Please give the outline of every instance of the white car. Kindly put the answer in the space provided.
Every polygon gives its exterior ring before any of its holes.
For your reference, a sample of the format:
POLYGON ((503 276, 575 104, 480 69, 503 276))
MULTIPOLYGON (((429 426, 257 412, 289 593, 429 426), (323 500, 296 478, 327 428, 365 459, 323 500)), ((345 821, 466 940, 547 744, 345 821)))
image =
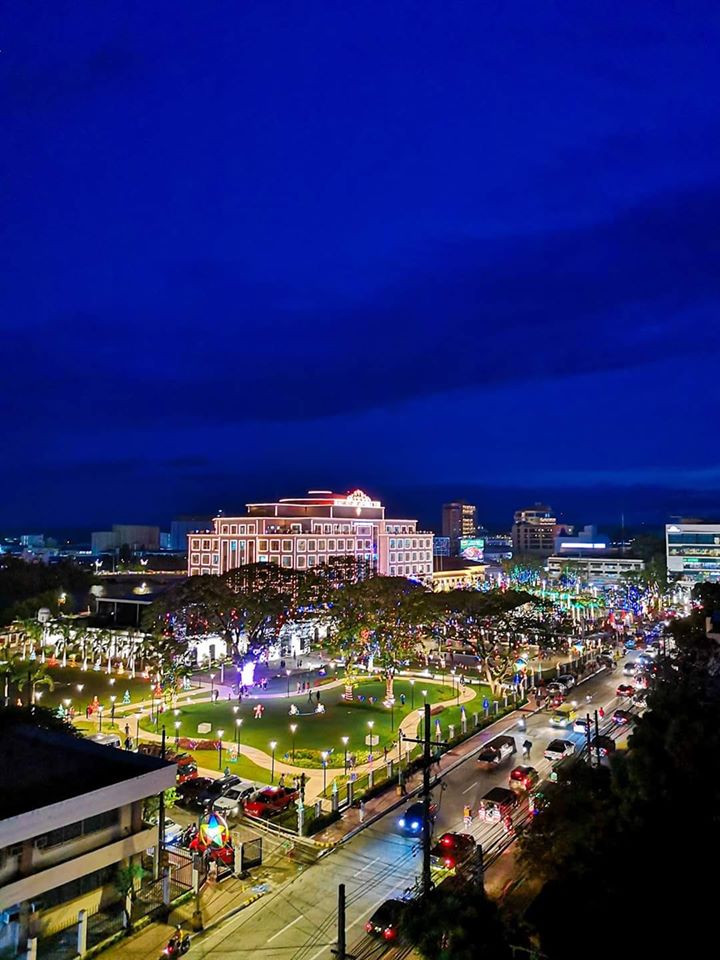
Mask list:
POLYGON ((183 827, 171 819, 166 817, 165 820, 165 844, 175 845, 183 832, 183 827))
POLYGON ((591 718, 589 721, 587 717, 577 717, 573 723, 573 732, 586 736, 587 734, 588 727, 592 730, 594 722, 591 718))
POLYGON ((623 666, 622 671, 625 676, 634 676, 639 666, 636 662, 632 661, 627 661, 623 666))
POLYGON ((556 739, 550 742, 544 753, 544 758, 553 761, 559 761, 575 753, 575 744, 569 740, 556 739))
POLYGON ((228 817, 238 816, 241 810, 243 801, 258 791, 258 785, 250 781, 242 780, 228 789, 225 793, 214 801, 213 808, 222 815, 228 817))

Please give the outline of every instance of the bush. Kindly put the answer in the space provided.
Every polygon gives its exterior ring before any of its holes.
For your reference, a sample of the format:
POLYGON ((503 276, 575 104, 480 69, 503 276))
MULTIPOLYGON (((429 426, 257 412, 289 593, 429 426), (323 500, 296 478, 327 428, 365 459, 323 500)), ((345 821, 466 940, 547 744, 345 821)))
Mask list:
POLYGON ((339 811, 331 811, 318 817, 313 817, 306 826, 306 835, 311 836, 323 830, 333 823, 340 819, 341 815, 339 811))

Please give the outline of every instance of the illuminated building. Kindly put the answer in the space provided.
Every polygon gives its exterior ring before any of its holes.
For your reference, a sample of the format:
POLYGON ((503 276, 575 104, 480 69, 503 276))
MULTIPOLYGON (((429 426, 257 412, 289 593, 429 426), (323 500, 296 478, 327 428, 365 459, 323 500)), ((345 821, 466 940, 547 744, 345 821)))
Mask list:
POLYGON ((547 556, 553 553, 555 545, 555 538, 566 532, 572 532, 572 528, 558 523, 549 506, 537 503, 533 507, 523 508, 515 512, 512 530, 512 539, 513 555, 516 557, 524 555, 547 556))
POLYGON ((461 539, 475 538, 476 534, 476 506, 463 501, 457 501, 450 503, 444 504, 442 510, 442 535, 450 539, 450 545, 451 555, 456 555, 459 550, 459 544, 461 539))
POLYGON ((432 589, 437 592, 459 589, 477 589, 484 583, 486 566, 481 563, 474 563, 458 558, 436 558, 436 567, 432 576, 432 589))
POLYGON ((548 578, 555 580, 563 576, 575 578, 586 584, 602 586, 617 582, 628 574, 641 572, 645 566, 644 561, 639 559, 624 557, 616 554, 595 552, 588 555, 577 556, 559 555, 550 556, 547 561, 548 578))
POLYGON ((679 522, 666 525, 666 553, 668 574, 671 579, 695 582, 720 580, 720 523, 679 522))
POLYGON ((273 502, 248 504, 246 516, 218 516, 212 520, 212 532, 188 535, 188 575, 220 574, 247 563, 268 562, 290 569, 309 569, 328 561, 331 557, 348 556, 368 562, 380 575, 403 576, 430 580, 433 568, 433 534, 417 530, 417 520, 385 518, 385 506, 359 490, 340 496, 327 491, 310 491, 305 498, 288 498, 273 502))

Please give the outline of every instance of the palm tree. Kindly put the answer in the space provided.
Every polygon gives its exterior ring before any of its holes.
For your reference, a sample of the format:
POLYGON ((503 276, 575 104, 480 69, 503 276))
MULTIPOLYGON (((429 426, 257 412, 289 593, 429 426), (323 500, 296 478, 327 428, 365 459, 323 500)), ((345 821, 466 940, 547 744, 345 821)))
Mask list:
POLYGON ((31 704, 35 704, 37 686, 46 686, 51 692, 54 688, 55 684, 45 665, 37 661, 29 661, 16 660, 14 663, 15 681, 19 692, 28 684, 31 688, 31 704))

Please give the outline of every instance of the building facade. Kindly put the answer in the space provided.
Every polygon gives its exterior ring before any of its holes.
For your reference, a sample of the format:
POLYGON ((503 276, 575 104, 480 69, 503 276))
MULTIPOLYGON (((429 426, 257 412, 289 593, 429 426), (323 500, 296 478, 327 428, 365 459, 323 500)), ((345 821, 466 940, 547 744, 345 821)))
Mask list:
POLYGON ((643 560, 611 555, 577 556, 555 555, 548 558, 547 565, 548 575, 551 580, 556 580, 565 575, 569 575, 579 578, 582 582, 592 585, 602 586, 616 583, 628 574, 639 572, 643 570, 645 565, 643 560))
POLYGON ((42 939, 79 923, 81 910, 85 917, 96 914, 118 897, 113 881, 120 865, 136 862, 149 847, 157 847, 159 828, 143 821, 143 801, 175 785, 176 770, 173 764, 32 726, 16 725, 0 734, 2 757, 14 770, 12 787, 0 800, 0 913, 5 921, 0 928, 0 949, 24 951, 28 938, 42 939))
POLYGON ((532 507, 523 508, 515 512, 512 530, 512 544, 513 556, 531 555, 539 557, 548 557, 554 552, 555 538, 563 533, 572 532, 572 528, 558 523, 549 506, 541 504, 536 504, 532 507))
POLYGON ((333 557, 348 556, 369 562, 378 574, 431 580, 433 568, 433 533, 417 530, 417 520, 386 518, 384 505, 358 490, 346 495, 337 495, 327 491, 309 491, 308 497, 283 499, 276 502, 247 504, 247 515, 234 517, 220 516, 213 519, 211 533, 188 534, 188 575, 221 574, 246 563, 271 562, 285 568, 303 570, 318 566, 333 557))
POLYGON ((666 525, 666 548, 667 570, 670 578, 690 582, 715 581, 720 580, 720 523, 690 523, 680 522, 666 525))
POLYGON ((442 510, 442 535, 450 540, 451 555, 458 555, 460 540, 476 537, 477 526, 477 507, 462 500, 450 503, 444 504, 442 510))

